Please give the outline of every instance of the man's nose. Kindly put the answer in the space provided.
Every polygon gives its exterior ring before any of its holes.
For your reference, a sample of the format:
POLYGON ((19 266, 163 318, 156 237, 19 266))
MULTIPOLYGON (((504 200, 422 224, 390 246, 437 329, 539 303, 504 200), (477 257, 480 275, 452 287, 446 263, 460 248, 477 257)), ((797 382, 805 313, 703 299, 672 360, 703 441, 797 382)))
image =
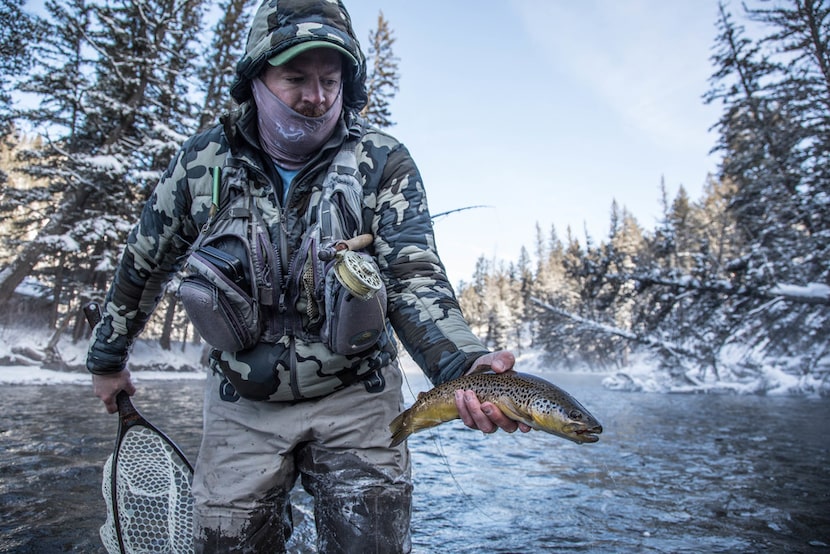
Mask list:
POLYGON ((325 99, 325 90, 321 83, 315 81, 307 83, 303 90, 303 100, 314 105, 319 105, 323 103, 325 99))

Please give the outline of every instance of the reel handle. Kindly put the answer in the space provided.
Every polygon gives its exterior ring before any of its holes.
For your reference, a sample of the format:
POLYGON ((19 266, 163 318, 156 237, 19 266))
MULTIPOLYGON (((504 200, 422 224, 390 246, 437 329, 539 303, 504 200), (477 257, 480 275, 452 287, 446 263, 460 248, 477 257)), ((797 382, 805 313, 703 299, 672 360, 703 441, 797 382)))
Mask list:
POLYGON ((367 233, 356 236, 350 239, 340 240, 329 246, 318 251, 318 258, 324 262, 328 262, 332 260, 336 257, 337 253, 345 250, 352 251, 362 250, 372 244, 374 238, 372 234, 367 233))

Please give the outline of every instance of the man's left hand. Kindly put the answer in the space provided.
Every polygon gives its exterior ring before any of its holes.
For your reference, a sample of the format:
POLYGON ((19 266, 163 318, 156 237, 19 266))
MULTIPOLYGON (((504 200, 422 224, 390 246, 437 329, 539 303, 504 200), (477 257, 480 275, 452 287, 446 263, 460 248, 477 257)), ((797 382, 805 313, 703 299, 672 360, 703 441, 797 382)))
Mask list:
MULTIPOLYGON (((511 433, 518 429, 525 433, 532 429, 525 424, 510 419, 496 406, 489 402, 480 403, 475 393, 471 390, 456 390, 455 395, 456 406, 462 421, 470 428, 480 430, 485 433, 492 433, 500 428, 505 431, 511 433)), ((480 357, 474 362, 468 374, 476 373, 488 368, 496 373, 500 373, 512 370, 515 363, 515 357, 510 351, 498 351, 480 357)))

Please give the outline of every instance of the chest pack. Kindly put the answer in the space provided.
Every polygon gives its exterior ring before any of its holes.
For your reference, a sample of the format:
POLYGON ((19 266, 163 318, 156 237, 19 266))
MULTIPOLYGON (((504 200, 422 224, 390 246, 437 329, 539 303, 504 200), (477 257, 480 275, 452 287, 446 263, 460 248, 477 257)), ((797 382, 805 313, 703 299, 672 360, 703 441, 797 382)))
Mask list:
POLYGON ((331 163, 321 187, 312 191, 310 206, 303 215, 304 233, 300 247, 292 253, 285 273, 280 259, 279 238, 270 235, 279 225, 269 227, 257 205, 257 199, 251 192, 247 178, 232 179, 233 185, 223 187, 222 173, 241 171, 245 168, 213 168, 213 198, 210 216, 190 251, 179 288, 179 296, 196 330, 215 349, 231 353, 246 351, 263 342, 274 343, 288 336, 321 341, 334 353, 345 355, 360 353, 375 345, 386 326, 386 292, 374 259, 362 250, 372 244, 373 236, 362 232, 363 191, 358 172, 355 151, 357 140, 348 140, 331 163))
POLYGON ((258 342, 264 329, 265 319, 262 311, 273 305, 279 286, 279 270, 266 225, 248 187, 227 191, 227 198, 223 207, 219 208, 221 191, 222 168, 214 166, 212 204, 210 216, 190 250, 178 292, 181 301, 193 325, 208 344, 220 350, 235 352, 251 347, 258 342))

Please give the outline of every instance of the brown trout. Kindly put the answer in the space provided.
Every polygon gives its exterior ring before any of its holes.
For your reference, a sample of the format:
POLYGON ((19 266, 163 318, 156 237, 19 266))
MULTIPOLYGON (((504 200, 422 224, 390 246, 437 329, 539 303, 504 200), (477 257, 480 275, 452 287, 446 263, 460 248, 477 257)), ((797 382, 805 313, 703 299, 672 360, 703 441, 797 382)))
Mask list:
POLYGON ((460 417, 456 407, 454 391, 459 390, 473 390, 481 402, 490 402, 497 406, 506 416, 515 421, 524 423, 532 428, 553 434, 580 444, 598 441, 602 428, 599 422, 576 400, 564 390, 541 378, 526 374, 511 371, 503 373, 481 373, 463 376, 447 382, 419 394, 415 403, 395 418, 390 425, 392 436, 391 447, 400 444, 411 434, 460 417))

